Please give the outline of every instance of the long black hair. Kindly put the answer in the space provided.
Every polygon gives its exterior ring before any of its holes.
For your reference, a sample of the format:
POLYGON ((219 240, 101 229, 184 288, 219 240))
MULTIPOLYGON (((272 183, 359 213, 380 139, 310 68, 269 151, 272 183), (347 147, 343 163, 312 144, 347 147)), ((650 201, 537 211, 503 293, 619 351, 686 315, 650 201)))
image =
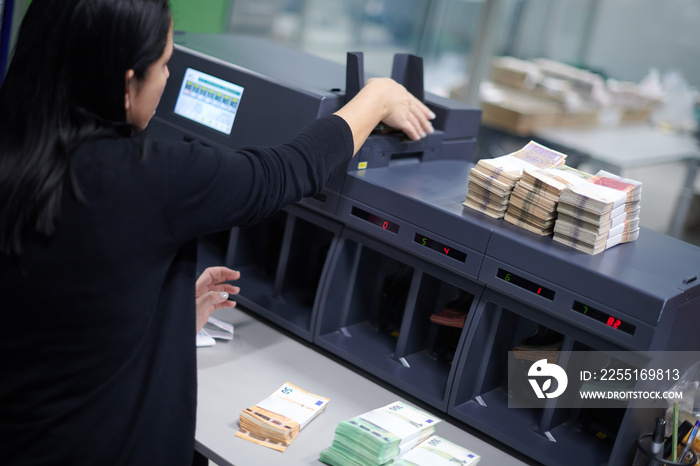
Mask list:
POLYGON ((20 255, 27 239, 34 234, 49 236, 54 232, 60 211, 64 184, 70 181, 73 194, 82 197, 70 170, 70 157, 76 146, 89 138, 100 136, 131 136, 137 129, 126 122, 125 100, 126 72, 133 68, 136 79, 143 79, 149 66, 163 54, 171 22, 168 0, 33 0, 21 25, 13 57, 0 91, 0 254, 20 255))

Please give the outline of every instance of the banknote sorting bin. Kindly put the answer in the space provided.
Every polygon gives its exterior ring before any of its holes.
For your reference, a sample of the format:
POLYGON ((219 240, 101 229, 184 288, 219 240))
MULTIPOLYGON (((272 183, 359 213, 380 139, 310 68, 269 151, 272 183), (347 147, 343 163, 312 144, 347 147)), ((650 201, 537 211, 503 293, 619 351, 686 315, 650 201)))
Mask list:
POLYGON ((471 280, 451 274, 428 262, 350 229, 344 229, 330 265, 329 275, 323 294, 314 342, 318 345, 405 391, 442 410, 446 409, 455 366, 453 362, 458 354, 463 328, 445 326, 431 321, 431 315, 441 312, 448 303, 456 304, 468 312, 473 306, 482 287, 471 280))
POLYGON ((236 284, 242 289, 237 299, 240 304, 311 342, 321 281, 326 269, 329 252, 335 248, 341 227, 338 223, 299 206, 290 206, 269 219, 251 226, 236 228, 231 231, 225 263, 242 273, 236 284))
MULTIPOLYGON (((509 408, 509 397, 535 397, 529 386, 520 386, 521 393, 512 393, 519 388, 509 384, 509 376, 524 375, 535 360, 519 359, 512 369, 520 374, 509 373, 508 352, 525 344, 545 348, 555 346, 561 351, 586 351, 591 347, 568 336, 571 328, 560 321, 493 290, 485 290, 471 320, 464 349, 461 354, 448 412, 455 417, 464 421, 497 438, 507 438, 510 445, 545 464, 570 464, 571 458, 577 458, 576 464, 604 464, 610 456, 619 428, 624 409, 606 409, 601 413, 559 407, 555 399, 549 400, 543 408, 509 408)), ((560 358, 557 363, 566 367, 566 361, 560 358)))
MULTIPOLYGON (((634 450, 634 443, 643 426, 651 426, 655 416, 662 415, 664 409, 634 409, 634 403, 622 404, 620 408, 596 409, 562 405, 561 400, 551 399, 540 409, 508 408, 508 374, 506 354, 529 337, 551 338, 561 336, 560 351, 590 351, 592 358, 601 353, 624 352, 626 360, 615 361, 622 367, 633 367, 635 355, 651 351, 698 351, 699 342, 687 324, 695 320, 700 301, 696 280, 697 267, 689 258, 700 259, 698 248, 643 228, 638 240, 595 256, 590 256, 510 225, 492 231, 478 279, 487 286, 473 314, 459 362, 448 411, 452 415, 498 438, 506 437, 511 445, 545 464, 568 464, 576 457, 576 464, 630 464, 634 450)), ((573 374, 578 373, 565 354, 557 363, 573 374)), ((576 390, 582 381, 569 380, 576 390)))

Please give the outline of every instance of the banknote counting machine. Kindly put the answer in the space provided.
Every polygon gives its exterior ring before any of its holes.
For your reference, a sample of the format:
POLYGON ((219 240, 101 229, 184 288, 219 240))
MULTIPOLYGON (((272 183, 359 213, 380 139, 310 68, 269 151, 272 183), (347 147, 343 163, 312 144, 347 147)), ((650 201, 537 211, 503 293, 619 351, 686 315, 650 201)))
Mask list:
MULTIPOLYGON (((365 80, 362 52, 348 53, 347 67, 254 37, 186 34, 177 37, 173 58, 169 64, 171 76, 149 130, 155 137, 196 139, 204 143, 233 149, 253 145, 267 145, 288 142, 313 120, 336 111, 358 92, 365 80)), ((420 95, 437 116, 434 122, 436 132, 420 142, 411 142, 397 133, 372 136, 348 170, 387 166, 392 160, 470 159, 474 152, 480 112, 461 103, 423 92, 422 61, 419 57, 398 53, 393 62, 392 76, 420 95)), ((342 175, 331 181, 323 195, 305 201, 308 207, 332 214, 336 208, 344 179, 342 175)))
MULTIPOLYGON (((322 194, 289 207, 264 222, 220 234, 203 251, 203 262, 224 263, 242 271, 240 305, 315 346, 327 351, 447 415, 508 444, 543 464, 566 464, 573 456, 582 464, 629 464, 636 437, 648 428, 660 410, 617 409, 601 413, 585 408, 559 407, 555 401, 540 409, 508 409, 508 352, 526 338, 541 334, 558 337, 561 350, 606 351, 698 351, 700 343, 696 333, 700 318, 700 248, 642 228, 638 241, 590 256, 462 206, 474 152, 481 111, 423 91, 422 60, 402 53, 394 57, 392 74, 436 113, 434 134, 417 143, 398 134, 380 127, 322 194), (464 318, 446 323, 436 318, 445 310, 464 318)), ((148 131, 152 138, 197 140, 205 144, 234 149, 248 145, 284 143, 315 118, 334 112, 358 91, 365 79, 361 53, 349 53, 344 66, 250 36, 177 35, 169 82, 148 131)))

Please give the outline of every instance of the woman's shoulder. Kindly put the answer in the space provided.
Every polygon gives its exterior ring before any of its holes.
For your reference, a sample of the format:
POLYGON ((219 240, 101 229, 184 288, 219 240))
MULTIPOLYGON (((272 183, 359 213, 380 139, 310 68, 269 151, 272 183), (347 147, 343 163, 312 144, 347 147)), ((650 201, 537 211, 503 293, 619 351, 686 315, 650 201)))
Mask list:
POLYGON ((75 159, 90 162, 100 161, 104 163, 137 163, 141 164, 152 157, 187 155, 195 149, 192 144, 182 141, 170 141, 152 140, 143 134, 129 137, 101 137, 88 139, 77 147, 74 155, 75 159))
POLYGON ((84 141, 73 151, 70 162, 71 170, 76 177, 79 185, 116 186, 126 182, 133 187, 141 182, 149 184, 161 176, 163 167, 168 162, 164 158, 166 153, 168 157, 177 157, 177 153, 184 153, 188 150, 185 144, 161 143, 155 143, 138 136, 130 137, 104 137, 92 138, 84 141))

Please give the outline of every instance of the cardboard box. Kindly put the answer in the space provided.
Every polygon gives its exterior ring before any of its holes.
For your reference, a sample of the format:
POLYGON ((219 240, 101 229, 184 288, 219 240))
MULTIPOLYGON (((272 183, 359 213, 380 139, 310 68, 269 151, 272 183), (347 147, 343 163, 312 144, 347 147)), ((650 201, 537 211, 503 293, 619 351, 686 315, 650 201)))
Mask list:
POLYGON ((499 101, 485 101, 481 102, 482 112, 482 123, 489 126, 520 136, 526 136, 532 133, 536 128, 547 127, 555 125, 560 112, 557 104, 534 98, 530 96, 507 93, 499 101))
POLYGON ((555 124, 557 126, 563 126, 567 127, 578 126, 599 126, 598 110, 590 110, 586 110, 575 112, 563 112, 558 115, 555 124))
POLYGON ((624 123, 641 122, 648 122, 653 112, 653 108, 647 108, 645 109, 623 109, 620 116, 620 122, 624 123))
POLYGON ((492 60, 491 73, 491 79, 494 83, 518 89, 532 89, 541 77, 537 66, 530 62, 510 57, 497 57, 492 60))

